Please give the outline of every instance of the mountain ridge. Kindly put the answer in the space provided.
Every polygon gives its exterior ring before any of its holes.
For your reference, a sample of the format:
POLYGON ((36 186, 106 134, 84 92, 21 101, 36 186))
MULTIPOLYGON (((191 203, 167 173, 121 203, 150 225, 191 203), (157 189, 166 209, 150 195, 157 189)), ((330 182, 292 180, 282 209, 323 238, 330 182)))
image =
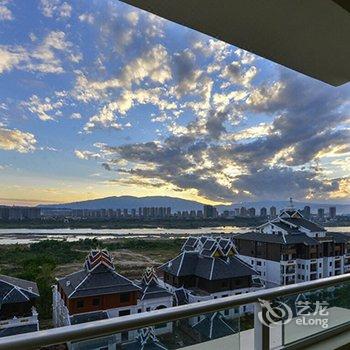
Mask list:
MULTIPOLYGON (((110 196, 108 197, 100 198, 89 200, 58 204, 46 205, 38 205, 39 207, 46 208, 59 208, 82 209, 130 209, 142 207, 171 207, 173 212, 188 210, 201 210, 204 204, 200 202, 176 197, 164 196, 147 196, 143 197, 129 196, 110 196)), ((255 207, 259 211, 261 207, 265 207, 268 209, 272 206, 274 206, 279 210, 289 205, 289 201, 267 200, 263 201, 233 203, 230 205, 217 205, 218 211, 231 210, 244 206, 248 208, 251 207, 255 207)), ((343 214, 350 213, 350 204, 339 204, 319 203, 295 201, 294 206, 298 209, 302 209, 305 205, 309 205, 311 207, 311 211, 316 212, 319 208, 323 208, 327 214, 329 206, 337 206, 337 214, 343 214)))

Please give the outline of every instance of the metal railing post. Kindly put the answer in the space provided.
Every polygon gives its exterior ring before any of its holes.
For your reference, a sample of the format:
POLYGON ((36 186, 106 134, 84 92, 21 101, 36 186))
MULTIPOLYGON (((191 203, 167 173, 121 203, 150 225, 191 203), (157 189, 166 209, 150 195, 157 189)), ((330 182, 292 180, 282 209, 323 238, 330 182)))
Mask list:
POLYGON ((259 302, 255 302, 254 305, 254 350, 269 350, 270 346, 270 329, 268 325, 260 321, 259 314, 260 314, 262 319, 266 321, 266 308, 262 306, 259 302))

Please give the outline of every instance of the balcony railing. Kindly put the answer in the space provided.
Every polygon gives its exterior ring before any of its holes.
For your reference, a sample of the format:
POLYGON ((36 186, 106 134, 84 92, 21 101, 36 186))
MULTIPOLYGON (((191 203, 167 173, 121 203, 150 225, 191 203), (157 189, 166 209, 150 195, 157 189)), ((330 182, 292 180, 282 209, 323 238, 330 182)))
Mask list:
MULTIPOLYGON (((350 273, 341 275, 329 277, 312 281, 266 289, 253 292, 170 308, 104 320, 34 332, 29 334, 18 335, 0 338, 0 350, 32 349, 70 342, 80 342, 145 328, 188 318, 198 318, 204 314, 210 314, 220 311, 224 313, 230 309, 237 310, 247 304, 254 304, 254 329, 241 332, 241 340, 231 349, 253 349, 258 350, 287 348, 292 344, 293 349, 300 349, 325 338, 330 338, 342 331, 350 329, 350 310, 342 305, 333 307, 333 313, 338 313, 332 318, 334 322, 329 329, 321 329, 310 334, 305 334, 305 326, 298 331, 293 333, 293 328, 282 325, 279 329, 280 334, 276 336, 276 331, 259 321, 259 313, 265 314, 267 310, 261 300, 274 302, 277 298, 285 298, 302 293, 306 296, 312 292, 323 288, 332 290, 330 300, 334 300, 335 287, 343 288, 350 279, 350 273), (251 332, 244 338, 251 344, 244 344, 243 338, 243 332, 251 332), (340 320, 339 313, 343 316, 340 320)), ((347 293, 339 293, 341 298, 346 297, 347 293)), ((213 348, 217 347, 214 341, 213 348)))

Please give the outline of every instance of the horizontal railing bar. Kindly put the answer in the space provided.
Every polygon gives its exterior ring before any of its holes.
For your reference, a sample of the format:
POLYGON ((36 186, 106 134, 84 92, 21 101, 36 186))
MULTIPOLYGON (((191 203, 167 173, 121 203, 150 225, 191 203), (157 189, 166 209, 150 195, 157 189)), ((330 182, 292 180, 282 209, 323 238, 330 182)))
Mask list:
POLYGON ((79 341, 106 336, 113 334, 142 328, 208 313, 236 307, 242 305, 258 302, 259 299, 270 300, 283 296, 310 291, 324 287, 329 287, 343 282, 350 281, 350 273, 341 275, 329 277, 312 281, 260 290, 253 292, 185 305, 169 308, 103 320, 68 326, 24 334, 0 338, 0 350, 24 350, 36 349, 44 346, 48 346, 73 341, 79 341))

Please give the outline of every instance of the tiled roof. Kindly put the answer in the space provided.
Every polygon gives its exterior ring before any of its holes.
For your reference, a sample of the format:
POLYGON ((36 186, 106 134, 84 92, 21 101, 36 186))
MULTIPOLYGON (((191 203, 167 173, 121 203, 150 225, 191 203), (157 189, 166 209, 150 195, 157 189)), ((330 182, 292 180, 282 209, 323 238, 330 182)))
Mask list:
POLYGON ((40 296, 38 291, 37 284, 33 282, 8 276, 0 275, 0 305, 3 304, 19 303, 28 301, 30 300, 34 300, 40 296))
POLYGON ((233 256, 225 258, 220 257, 216 258, 212 257, 206 257, 196 252, 188 252, 184 251, 174 259, 161 266, 160 269, 175 276, 195 276, 210 280, 215 280, 247 276, 256 275, 255 271, 237 257, 233 256))
POLYGON ((122 345, 122 349, 127 350, 167 350, 167 348, 159 341, 155 335, 153 327, 147 327, 149 328, 144 328, 140 330, 138 330, 138 334, 136 340, 123 346, 122 345))
POLYGON ((216 339, 234 334, 235 330, 227 323, 223 315, 219 311, 214 313, 208 314, 201 320, 192 327, 201 334, 206 340, 216 339))
POLYGON ((172 297, 172 294, 169 292, 163 287, 159 285, 159 282, 155 272, 154 268, 147 268, 145 271, 144 275, 143 275, 141 283, 139 285, 142 290, 142 295, 141 299, 144 300, 158 298, 168 297, 172 297))
POLYGON ((136 284, 125 277, 117 273, 114 269, 113 264, 105 263, 105 257, 99 263, 95 264, 86 262, 84 269, 64 277, 58 280, 58 283, 68 297, 72 298, 92 296, 118 293, 135 291, 139 291, 141 289, 136 284))
POLYGON ((312 232, 319 232, 326 231, 323 227, 311 221, 304 218, 284 218, 281 220, 287 221, 287 222, 297 226, 298 227, 302 227, 312 232))
POLYGON ((316 245, 320 242, 316 239, 308 236, 304 233, 287 234, 283 236, 282 234, 268 234, 257 232, 248 232, 233 236, 235 240, 249 240, 268 243, 275 243, 284 245, 293 244, 297 244, 299 243, 307 245, 316 245))
POLYGON ((188 304, 189 302, 188 298, 188 294, 186 290, 184 288, 180 288, 180 289, 175 290, 175 298, 176 304, 177 306, 184 305, 188 304))
POLYGON ((95 311, 97 312, 92 312, 79 314, 71 316, 70 319, 71 325, 79 324, 89 322, 101 320, 109 318, 107 312, 103 311, 95 311))
POLYGON ((38 330, 38 328, 37 324, 32 324, 30 325, 26 325, 14 327, 4 328, 5 329, 0 329, 0 338, 3 337, 11 336, 21 334, 32 332, 34 332, 38 330))
POLYGON ((345 233, 335 232, 327 232, 326 235, 326 237, 332 238, 336 243, 350 243, 350 235, 344 234, 345 233))

